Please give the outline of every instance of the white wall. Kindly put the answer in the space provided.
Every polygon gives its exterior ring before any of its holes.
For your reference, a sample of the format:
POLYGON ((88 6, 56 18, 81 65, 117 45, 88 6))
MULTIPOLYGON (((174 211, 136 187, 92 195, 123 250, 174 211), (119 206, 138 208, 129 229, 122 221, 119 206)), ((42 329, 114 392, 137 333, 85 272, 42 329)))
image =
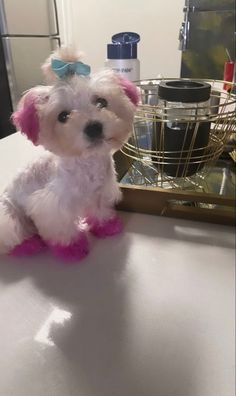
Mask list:
POLYGON ((65 44, 75 44, 87 55, 85 59, 91 66, 94 72, 103 66, 106 56, 106 44, 111 42, 111 36, 116 33, 123 31, 133 31, 139 33, 141 37, 141 41, 139 44, 138 56, 141 62, 141 78, 155 78, 159 74, 170 77, 179 77, 180 69, 180 61, 181 53, 178 49, 178 39, 179 29, 184 16, 182 11, 185 0, 96 0, 59 0, 58 4, 60 13, 62 13, 61 7, 63 7, 64 19, 64 25, 62 28, 62 38, 65 44))

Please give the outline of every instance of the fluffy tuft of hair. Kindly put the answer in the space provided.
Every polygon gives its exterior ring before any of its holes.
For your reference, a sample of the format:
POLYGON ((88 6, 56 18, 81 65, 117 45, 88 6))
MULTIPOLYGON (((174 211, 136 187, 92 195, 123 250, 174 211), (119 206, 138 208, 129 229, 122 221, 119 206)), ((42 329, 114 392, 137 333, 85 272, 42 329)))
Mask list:
POLYGON ((105 220, 101 222, 99 222, 99 220, 95 218, 89 218, 88 217, 87 222, 90 228, 90 232, 95 236, 98 238, 105 238, 111 236, 113 236, 119 234, 123 231, 123 223, 121 219, 117 216, 105 220))
POLYGON ((79 51, 75 48, 71 46, 72 47, 63 47, 63 46, 53 52, 46 60, 41 67, 41 69, 45 78, 47 83, 52 83, 56 82, 59 78, 53 71, 51 67, 51 60, 53 59, 57 59, 62 60, 66 62, 75 62, 79 61, 83 58, 84 54, 84 53, 79 51))
POLYGON ((89 252, 89 246, 87 238, 85 233, 81 232, 78 237, 77 240, 68 245, 62 245, 58 243, 56 244, 48 241, 48 245, 54 255, 55 256, 60 259, 67 262, 73 262, 77 261, 78 262, 84 258, 85 257, 86 257, 89 252))
POLYGON ((33 235, 33 236, 27 239, 26 239, 20 244, 14 247, 12 251, 9 254, 9 255, 18 257, 32 255, 39 253, 45 249, 46 245, 39 235, 33 235))

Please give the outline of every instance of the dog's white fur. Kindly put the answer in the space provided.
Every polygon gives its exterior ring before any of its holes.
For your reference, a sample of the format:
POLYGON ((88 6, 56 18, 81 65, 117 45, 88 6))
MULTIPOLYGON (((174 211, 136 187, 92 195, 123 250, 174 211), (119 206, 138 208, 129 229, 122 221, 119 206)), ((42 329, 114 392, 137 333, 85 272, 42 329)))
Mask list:
MULTIPOLYGON (((77 236, 79 221, 89 215, 102 220, 109 218, 113 215, 113 205, 122 198, 117 182, 113 163, 112 154, 122 146, 131 132, 135 106, 125 94, 116 76, 110 71, 103 71, 88 78, 83 76, 73 76, 64 80, 57 80, 53 85, 35 87, 25 94, 19 106, 32 94, 37 98, 37 113, 39 117, 39 132, 37 144, 44 146, 46 150, 40 159, 30 164, 22 171, 18 173, 0 198, 0 253, 8 253, 17 245, 37 232, 44 240, 67 245, 77 236), (103 126, 103 139, 96 141, 89 140, 84 131, 86 125, 92 121, 99 121, 103 126), (58 114, 65 110, 70 112, 67 122, 63 124, 57 121, 58 114), (108 104, 107 108, 100 108, 95 105, 98 97, 106 98, 108 104)), ((45 65, 45 69, 50 66, 45 65)))

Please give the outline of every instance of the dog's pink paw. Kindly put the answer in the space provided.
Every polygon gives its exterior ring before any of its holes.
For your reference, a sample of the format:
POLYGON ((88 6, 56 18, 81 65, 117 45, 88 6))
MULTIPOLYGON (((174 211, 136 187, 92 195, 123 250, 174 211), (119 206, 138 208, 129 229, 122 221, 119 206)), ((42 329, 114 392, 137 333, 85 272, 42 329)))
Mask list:
POLYGON ((122 232, 123 230, 123 224, 121 220, 118 216, 103 221, 99 221, 95 218, 91 218, 87 219, 87 221, 90 227, 90 232, 94 235, 99 238, 104 238, 118 234, 122 232))
POLYGON ((82 260, 89 252, 89 246, 87 238, 85 234, 84 233, 80 233, 78 239, 69 245, 63 245, 56 243, 48 242, 48 246, 49 246, 52 252, 56 257, 68 262, 73 262, 82 260))
POLYGON ((39 235, 35 235, 25 240, 20 244, 16 246, 13 249, 9 254, 12 256, 20 256, 33 255, 39 253, 46 248, 46 245, 39 235))

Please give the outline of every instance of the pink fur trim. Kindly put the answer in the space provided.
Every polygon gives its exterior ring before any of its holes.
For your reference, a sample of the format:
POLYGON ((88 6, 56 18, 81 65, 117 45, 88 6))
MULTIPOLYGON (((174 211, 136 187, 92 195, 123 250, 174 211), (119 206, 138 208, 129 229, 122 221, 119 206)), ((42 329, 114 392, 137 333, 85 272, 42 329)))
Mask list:
POLYGON ((31 140, 35 145, 37 143, 39 131, 39 121, 35 104, 36 100, 36 98, 31 94, 27 94, 25 98, 23 100, 23 104, 19 107, 17 111, 12 114, 12 120, 16 127, 20 129, 22 133, 26 135, 30 141, 31 140))
POLYGON ((53 254, 58 258, 68 262, 79 261, 83 259, 89 252, 89 247, 87 238, 85 234, 86 233, 80 233, 80 234, 77 240, 69 245, 62 245, 58 243, 50 242, 48 242, 48 246, 49 246, 53 254))
POLYGON ((96 219, 95 218, 91 218, 87 219, 87 223, 89 224, 91 233, 99 238, 103 238, 121 233, 123 230, 123 224, 121 220, 118 216, 113 217, 113 218, 100 222, 96 219))
POLYGON ((121 76, 117 76, 119 80, 119 83, 127 96, 128 96, 132 103, 136 106, 138 105, 140 97, 138 89, 132 82, 128 80, 121 76))
POLYGON ((46 248, 46 245, 42 239, 38 235, 34 235, 28 239, 24 240, 21 244, 17 245, 9 254, 12 256, 20 256, 31 255, 36 254, 40 252, 46 248))

